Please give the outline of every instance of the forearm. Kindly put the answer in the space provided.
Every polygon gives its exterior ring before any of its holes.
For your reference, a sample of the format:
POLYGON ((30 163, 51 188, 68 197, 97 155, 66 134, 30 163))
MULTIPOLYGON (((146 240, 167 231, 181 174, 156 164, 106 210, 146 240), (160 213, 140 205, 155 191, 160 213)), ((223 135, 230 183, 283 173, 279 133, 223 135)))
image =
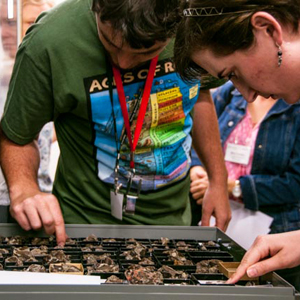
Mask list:
POLYGON ((40 192, 37 180, 37 176, 39 165, 39 151, 36 142, 32 142, 26 145, 22 146, 15 144, 5 137, 0 129, 0 161, 5 175, 9 190, 11 202, 10 211, 12 216, 24 230, 39 229, 43 227, 46 233, 50 235, 55 233, 58 246, 63 246, 65 242, 66 238, 64 223, 59 203, 54 195, 40 192))
POLYGON ((246 207, 253 210, 259 210, 259 206, 265 206, 284 205, 296 203, 300 203, 299 191, 300 187, 299 180, 299 176, 290 173, 286 173, 280 176, 278 175, 274 176, 268 175, 252 175, 244 176, 240 178, 241 188, 242 188, 243 200, 246 207))
POLYGON ((213 103, 209 91, 202 91, 194 110, 194 120, 193 135, 194 147, 205 167, 209 182, 202 201, 202 219, 201 221, 203 226, 209 226, 211 217, 213 214, 216 218, 216 226, 225 231, 231 218, 230 206, 228 201, 227 182, 227 173, 223 157, 217 119, 213 103))
POLYGON ((227 173, 224 161, 222 148, 220 141, 220 136, 218 126, 218 122, 213 103, 209 91, 202 91, 198 101, 195 106, 194 113, 193 140, 193 146, 200 158, 206 169, 210 182, 221 182, 226 188, 227 180, 227 173))
POLYGON ((0 129, 0 159, 1 165, 8 187, 10 195, 11 200, 17 198, 20 194, 25 193, 29 190, 38 190, 37 175, 39 164, 39 153, 37 145, 35 141, 29 144, 21 146, 14 143, 7 138, 0 129))

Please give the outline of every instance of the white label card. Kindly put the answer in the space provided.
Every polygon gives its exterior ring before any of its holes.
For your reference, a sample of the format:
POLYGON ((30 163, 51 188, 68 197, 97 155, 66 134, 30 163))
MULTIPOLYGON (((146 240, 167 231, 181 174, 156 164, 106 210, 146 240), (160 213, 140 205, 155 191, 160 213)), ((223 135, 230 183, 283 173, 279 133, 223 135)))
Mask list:
POLYGON ((227 161, 239 164, 248 165, 250 157, 251 151, 251 147, 249 146, 240 145, 236 144, 228 143, 225 155, 225 161, 227 161))
POLYGON ((122 220, 122 216, 123 206, 124 195, 120 193, 114 194, 116 193, 112 190, 110 191, 111 207, 111 215, 116 218, 120 220, 122 220))
MULTIPOLYGON (((36 273, 28 272, 6 271, 0 271, 0 291, 1 289, 1 285, 87 285, 92 286, 90 285, 95 285, 99 286, 101 283, 101 276, 73 275, 66 274, 46 273, 36 273)), ((0 299, 5 299, 6 297, 2 298, 0 299)), ((55 299, 55 296, 52 298, 55 299)), ((19 298, 22 299, 22 297, 19 298)))

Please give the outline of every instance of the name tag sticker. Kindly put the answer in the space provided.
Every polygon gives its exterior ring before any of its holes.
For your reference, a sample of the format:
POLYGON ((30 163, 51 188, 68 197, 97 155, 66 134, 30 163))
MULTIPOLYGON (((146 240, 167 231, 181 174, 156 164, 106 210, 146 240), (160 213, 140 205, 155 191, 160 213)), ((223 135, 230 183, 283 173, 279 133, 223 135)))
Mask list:
POLYGON ((251 147, 249 146, 240 145, 236 144, 228 143, 225 155, 225 161, 226 161, 239 164, 248 165, 250 157, 251 149, 251 147))

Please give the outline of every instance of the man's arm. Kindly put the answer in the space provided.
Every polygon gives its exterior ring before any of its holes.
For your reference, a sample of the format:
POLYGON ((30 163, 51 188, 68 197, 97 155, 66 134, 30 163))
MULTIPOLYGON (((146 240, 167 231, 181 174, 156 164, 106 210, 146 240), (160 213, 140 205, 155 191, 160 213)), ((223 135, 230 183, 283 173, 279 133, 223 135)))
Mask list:
POLYGON ((10 208, 10 213, 16 220, 24 230, 28 230, 32 229, 36 230, 44 227, 46 234, 56 234, 57 244, 64 244, 66 237, 64 223, 60 207, 58 201, 54 195, 40 192, 37 180, 37 176, 39 165, 39 151, 35 141, 23 146, 15 144, 6 137, 0 127, 0 160, 2 169, 8 186, 11 203, 10 208))
POLYGON ((205 167, 208 175, 209 185, 203 199, 202 218, 202 226, 209 226, 209 222, 212 215, 216 217, 216 226, 225 231, 231 219, 231 212, 228 199, 227 184, 227 173, 224 161, 219 132, 218 127, 218 121, 212 99, 209 90, 201 90, 199 97, 194 109, 193 143, 194 148, 205 167))

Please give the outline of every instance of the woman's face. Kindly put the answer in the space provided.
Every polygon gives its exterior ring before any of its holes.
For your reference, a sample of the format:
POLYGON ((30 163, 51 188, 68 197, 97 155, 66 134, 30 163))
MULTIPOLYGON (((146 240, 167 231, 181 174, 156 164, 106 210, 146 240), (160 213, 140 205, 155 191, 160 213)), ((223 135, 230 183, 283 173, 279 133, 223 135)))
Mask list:
POLYGON ((267 39, 263 40, 259 38, 250 49, 241 51, 236 51, 232 54, 225 56, 217 56, 210 49, 206 49, 195 52, 192 56, 193 61, 215 77, 222 78, 229 78, 248 102, 253 102, 259 94, 266 98, 272 97, 274 99, 283 98, 288 103, 292 104, 296 102, 300 99, 300 91, 299 76, 295 76, 291 70, 291 63, 293 63, 291 52, 288 46, 283 48, 282 65, 278 68, 278 48, 272 39, 267 39))

